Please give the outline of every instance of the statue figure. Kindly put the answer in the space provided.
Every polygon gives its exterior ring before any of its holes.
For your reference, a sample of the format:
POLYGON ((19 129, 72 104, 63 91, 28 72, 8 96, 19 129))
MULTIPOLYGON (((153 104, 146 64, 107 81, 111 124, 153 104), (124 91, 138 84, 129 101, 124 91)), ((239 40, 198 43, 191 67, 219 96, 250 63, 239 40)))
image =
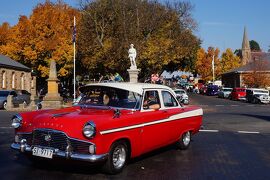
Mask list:
POLYGON ((136 63, 135 59, 137 54, 136 52, 136 48, 135 50, 133 43, 132 45, 131 43, 130 48, 128 51, 129 56, 128 56, 130 59, 131 64, 130 69, 137 69, 136 63))

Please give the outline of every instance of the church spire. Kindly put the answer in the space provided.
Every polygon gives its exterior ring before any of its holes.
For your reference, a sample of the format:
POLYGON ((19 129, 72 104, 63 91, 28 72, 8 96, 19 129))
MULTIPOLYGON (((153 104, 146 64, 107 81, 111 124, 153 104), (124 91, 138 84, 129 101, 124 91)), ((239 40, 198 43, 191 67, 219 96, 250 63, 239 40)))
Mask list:
POLYGON ((251 58, 251 54, 250 45, 247 34, 246 27, 244 27, 244 32, 242 44, 242 61, 243 65, 247 64, 250 60, 251 58))

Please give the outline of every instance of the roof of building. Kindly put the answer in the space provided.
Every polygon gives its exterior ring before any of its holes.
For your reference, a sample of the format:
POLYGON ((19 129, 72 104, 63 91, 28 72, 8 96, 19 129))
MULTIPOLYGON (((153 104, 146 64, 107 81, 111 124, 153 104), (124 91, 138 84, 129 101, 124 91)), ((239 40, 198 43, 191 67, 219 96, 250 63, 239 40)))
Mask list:
POLYGON ((258 61, 254 61, 238 68, 232 70, 225 73, 224 74, 238 73, 251 72, 255 71, 260 72, 270 72, 270 61, 264 60, 256 60, 258 61), (258 62, 259 61, 261 62, 258 62))
POLYGON ((8 57, 0 54, 0 67, 2 67, 14 69, 26 71, 29 71, 27 72, 31 71, 31 69, 16 61, 11 59, 11 58, 8 57))

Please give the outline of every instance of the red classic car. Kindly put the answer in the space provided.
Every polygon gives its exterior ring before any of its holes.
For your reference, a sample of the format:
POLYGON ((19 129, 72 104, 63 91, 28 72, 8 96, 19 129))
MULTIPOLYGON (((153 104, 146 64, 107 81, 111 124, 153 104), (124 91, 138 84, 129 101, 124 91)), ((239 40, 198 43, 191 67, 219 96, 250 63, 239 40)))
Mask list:
POLYGON ((232 93, 231 91, 230 99, 233 100, 246 100, 246 88, 233 88, 232 93))
POLYGON ((167 86, 153 84, 113 83, 100 83, 98 84, 91 84, 81 88, 80 91, 82 92, 73 107, 54 110, 43 110, 21 113, 13 117, 12 121, 12 125, 15 129, 15 140, 10 147, 23 153, 27 153, 34 157, 52 159, 57 158, 61 158, 82 161, 86 161, 91 163, 104 162, 104 169, 109 173, 114 174, 120 172, 126 164, 128 159, 170 144, 176 143, 180 149, 186 149, 190 146, 191 136, 198 132, 202 123, 202 116, 203 112, 201 108, 193 106, 182 106, 176 99, 175 93, 167 86))

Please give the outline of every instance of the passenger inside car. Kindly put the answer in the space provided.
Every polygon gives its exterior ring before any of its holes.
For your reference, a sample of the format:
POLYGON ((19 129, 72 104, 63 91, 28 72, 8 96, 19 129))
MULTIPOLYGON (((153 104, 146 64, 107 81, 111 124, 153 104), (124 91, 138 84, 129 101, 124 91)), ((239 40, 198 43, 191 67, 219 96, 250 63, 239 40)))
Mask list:
POLYGON ((158 92, 156 91, 146 91, 145 94, 144 98, 143 109, 147 110, 148 109, 159 109, 160 107, 160 103, 158 95, 158 92))

